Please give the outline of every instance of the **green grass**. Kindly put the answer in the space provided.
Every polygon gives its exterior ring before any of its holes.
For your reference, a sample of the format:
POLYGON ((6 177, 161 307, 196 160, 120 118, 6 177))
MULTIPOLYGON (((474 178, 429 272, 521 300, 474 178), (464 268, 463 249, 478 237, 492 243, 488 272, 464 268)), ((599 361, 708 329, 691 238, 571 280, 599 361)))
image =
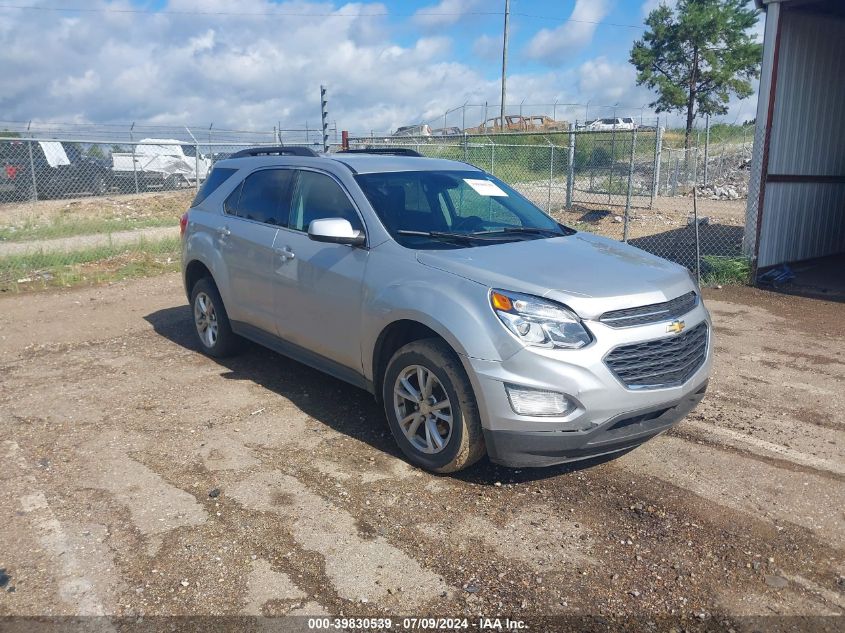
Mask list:
POLYGON ((744 285, 750 283, 751 271, 751 264, 749 259, 745 257, 707 256, 702 256, 703 263, 701 274, 701 282, 706 285, 744 285))
MULTIPOLYGON (((755 125, 746 126, 717 123, 711 125, 710 134, 710 146, 727 143, 753 143, 755 131, 755 125)), ((664 133, 664 146, 676 149, 684 147, 685 128, 667 128, 664 133)), ((697 121, 698 127, 692 131, 692 144, 704 147, 706 133, 702 121, 697 121)))
POLYGON ((175 226, 175 219, 168 217, 119 218, 64 218, 60 216, 51 219, 45 224, 29 219, 19 226, 0 226, 0 241, 14 242, 49 239, 69 237, 81 235, 100 234, 143 228, 171 226, 175 226))
MULTIPOLYGON (((569 132, 531 135, 519 135, 469 136, 465 152, 462 139, 433 140, 429 142, 414 143, 397 141, 396 145, 402 145, 417 150, 426 157, 441 158, 467 162, 489 172, 510 183, 548 179, 551 170, 556 178, 565 178, 568 170, 569 152, 569 132)), ((576 173, 608 171, 614 162, 618 171, 626 171, 631 155, 631 132, 618 130, 615 134, 609 132, 593 133, 577 132, 574 163, 576 173)), ((636 163, 650 165, 653 160, 655 136, 654 132, 643 132, 638 135, 634 154, 636 163)))
POLYGON ((151 242, 142 240, 132 244, 116 246, 103 246, 68 252, 38 252, 0 257, 0 292, 19 291, 50 287, 82 285, 150 275, 177 270, 179 265, 180 241, 177 237, 151 242))

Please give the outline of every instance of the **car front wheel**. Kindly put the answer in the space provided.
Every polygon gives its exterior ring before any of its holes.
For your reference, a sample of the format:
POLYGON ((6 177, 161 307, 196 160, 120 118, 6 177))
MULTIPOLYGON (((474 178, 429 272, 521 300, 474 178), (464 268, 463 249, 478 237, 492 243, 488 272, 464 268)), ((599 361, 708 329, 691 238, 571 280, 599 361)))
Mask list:
POLYGON ((382 389, 385 412, 393 435, 402 451, 412 463, 433 472, 446 473, 459 471, 478 461, 486 453, 478 409, 470 382, 457 356, 441 339, 426 339, 407 344, 396 352, 390 361, 385 372, 382 389))

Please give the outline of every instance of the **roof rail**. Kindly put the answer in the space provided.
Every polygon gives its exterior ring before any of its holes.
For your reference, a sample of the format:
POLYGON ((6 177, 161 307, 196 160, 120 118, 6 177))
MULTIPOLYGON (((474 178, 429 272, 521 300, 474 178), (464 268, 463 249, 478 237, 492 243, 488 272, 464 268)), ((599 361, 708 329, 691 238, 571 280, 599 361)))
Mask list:
POLYGON ((398 147, 394 148, 388 147, 377 147, 379 148, 356 149, 348 149, 342 150, 337 153, 364 154, 371 154, 394 155, 400 156, 423 157, 423 155, 416 151, 408 148, 398 147))
POLYGON ((321 156, 311 148, 303 146, 271 146, 267 147, 255 147, 241 150, 231 155, 230 158, 238 158, 275 155, 282 156, 286 155, 295 156, 317 157, 321 156))

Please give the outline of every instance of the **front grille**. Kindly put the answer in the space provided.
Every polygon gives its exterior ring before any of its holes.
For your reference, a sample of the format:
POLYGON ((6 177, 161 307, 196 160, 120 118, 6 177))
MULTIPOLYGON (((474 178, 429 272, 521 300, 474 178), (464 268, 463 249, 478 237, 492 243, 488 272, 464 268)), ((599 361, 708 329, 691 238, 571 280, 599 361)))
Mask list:
POLYGON ((689 312, 696 307, 698 300, 697 294, 693 291, 666 302, 606 312, 600 316, 599 321, 613 328, 620 328, 672 320, 689 312))
POLYGON ((679 335, 645 342, 620 346, 612 350, 604 359, 606 365, 623 384, 632 389, 645 389, 677 386, 683 384, 703 365, 706 356, 708 329, 706 322, 702 323, 679 335))

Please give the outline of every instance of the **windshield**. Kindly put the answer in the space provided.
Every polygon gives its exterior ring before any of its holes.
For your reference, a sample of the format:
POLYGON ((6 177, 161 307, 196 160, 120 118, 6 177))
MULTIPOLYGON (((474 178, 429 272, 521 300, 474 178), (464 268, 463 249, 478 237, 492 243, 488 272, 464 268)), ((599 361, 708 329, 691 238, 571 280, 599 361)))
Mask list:
POLYGON ((502 242, 569 235, 575 232, 564 228, 507 185, 494 177, 479 171, 414 171, 405 172, 358 174, 356 179, 381 220, 394 239, 403 246, 416 249, 451 248, 485 245, 502 242))

